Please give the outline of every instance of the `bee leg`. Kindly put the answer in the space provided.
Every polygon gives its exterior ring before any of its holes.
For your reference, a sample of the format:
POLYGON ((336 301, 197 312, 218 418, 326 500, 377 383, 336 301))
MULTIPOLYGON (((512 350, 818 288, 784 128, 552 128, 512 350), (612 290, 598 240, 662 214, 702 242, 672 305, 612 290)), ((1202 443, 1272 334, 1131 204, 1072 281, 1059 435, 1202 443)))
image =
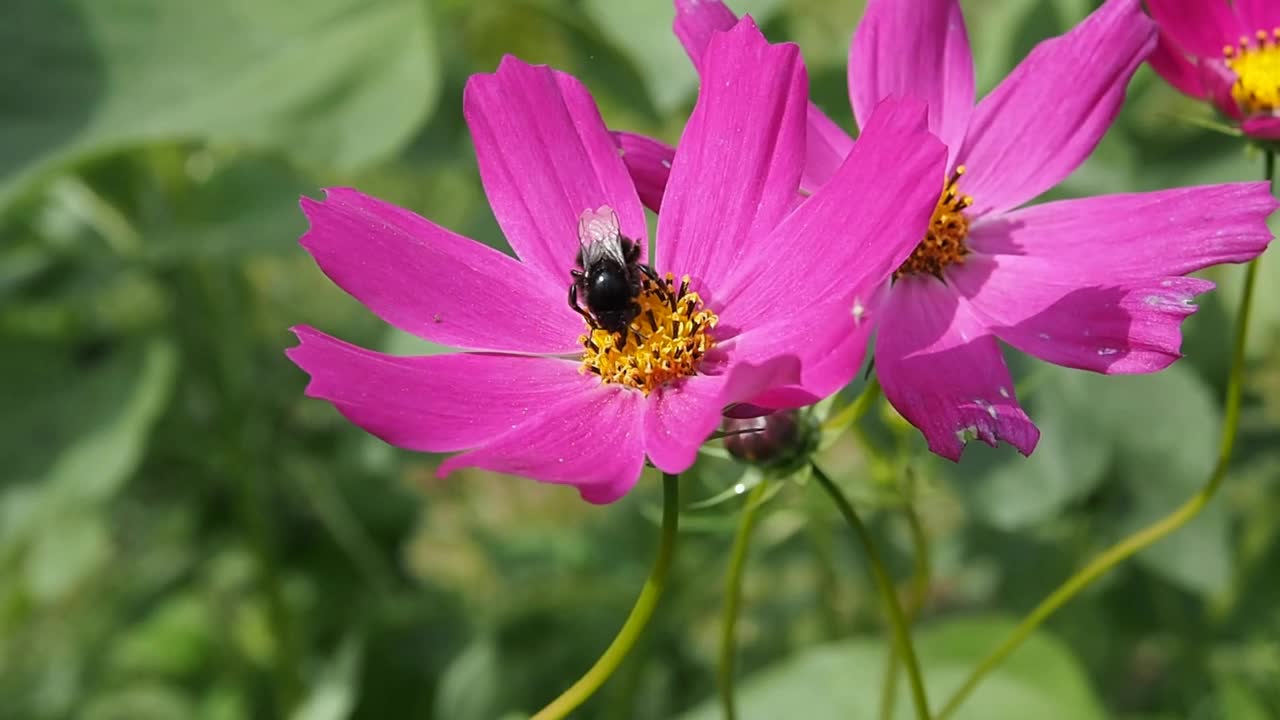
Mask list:
POLYGON ((576 283, 570 286, 568 293, 568 303, 569 307, 582 316, 590 326, 594 326, 591 316, 579 306, 577 296, 577 287, 576 283))
POLYGON ((640 264, 638 266, 642 273, 648 277, 652 282, 655 289, 661 297, 663 301, 672 307, 673 311, 675 310, 675 297, 673 297, 666 282, 661 279, 650 265, 640 264))

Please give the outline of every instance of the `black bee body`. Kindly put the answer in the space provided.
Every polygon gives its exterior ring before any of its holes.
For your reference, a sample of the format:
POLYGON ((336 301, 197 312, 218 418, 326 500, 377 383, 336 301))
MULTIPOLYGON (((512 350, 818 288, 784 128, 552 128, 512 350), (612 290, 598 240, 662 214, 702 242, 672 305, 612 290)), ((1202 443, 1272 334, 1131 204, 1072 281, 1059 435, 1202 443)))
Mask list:
POLYGON ((583 275, 576 282, 578 295, 584 297, 586 307, 600 327, 611 332, 623 332, 638 312, 637 297, 640 291, 640 270, 636 267, 639 254, 639 246, 623 238, 621 243, 624 254, 624 263, 619 263, 611 257, 604 257, 589 265, 584 265, 583 275))
POLYGON ((642 274, 652 276, 654 272, 640 263, 641 246, 620 234, 616 215, 606 207, 594 212, 586 211, 580 221, 579 233, 581 248, 577 256, 577 268, 570 271, 573 281, 568 294, 569 305, 586 319, 589 325, 622 335, 620 346, 625 347, 630 333, 630 323, 641 310, 637 300, 642 289, 642 274), (585 309, 578 304, 580 299, 585 302, 585 309))

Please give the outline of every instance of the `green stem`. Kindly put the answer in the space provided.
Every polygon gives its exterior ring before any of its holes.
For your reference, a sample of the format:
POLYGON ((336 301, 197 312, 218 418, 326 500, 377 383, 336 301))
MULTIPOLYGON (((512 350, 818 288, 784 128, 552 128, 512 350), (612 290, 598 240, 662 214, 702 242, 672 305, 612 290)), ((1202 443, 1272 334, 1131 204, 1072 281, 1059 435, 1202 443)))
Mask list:
POLYGON ((767 486, 767 482, 761 481, 748 494, 739 522, 731 550, 730 559, 725 581, 724 598, 717 676, 724 720, 735 720, 737 716, 734 698, 734 683, 736 648, 735 629, 741 602, 743 572, 749 542, 767 486))
MULTIPOLYGON (((1018 647, 1051 615, 1071 600, 1094 581, 1128 558, 1182 527, 1198 515, 1216 494, 1228 470, 1238 430, 1245 361, 1245 347, 1259 260, 1255 258, 1247 267, 1240 308, 1236 320, 1236 333, 1226 392, 1224 419, 1217 462, 1206 484, 1193 496, 1167 516, 1126 538, 1102 553, 1046 597, 1010 634, 999 646, 980 662, 944 705, 936 719, 943 720, 953 714, 989 672, 997 666, 1018 647)), ((1265 155, 1265 173, 1267 182, 1274 182, 1275 156, 1268 151, 1265 155)))
POLYGON ((852 505, 839 488, 816 464, 811 464, 814 476, 833 501, 839 511, 853 530, 863 549, 872 575, 883 603, 898 653, 903 658, 907 670, 917 717, 921 720, 930 720, 930 713, 922 676, 912 642, 906 616, 902 609, 892 580, 881 558, 872 536, 852 505))
MULTIPOLYGON (((912 540, 915 560, 912 593, 905 611, 908 623, 911 623, 922 609, 928 597, 931 579, 931 557, 928 544, 928 539, 914 505, 909 502, 904 506, 904 514, 907 520, 912 540)), ((898 654, 895 645, 890 644, 887 654, 885 675, 882 687, 881 708, 880 717, 884 720, 891 720, 895 712, 898 671, 898 654)))
POLYGON ((853 424, 862 416, 879 397, 881 393, 881 388, 877 377, 872 377, 855 400, 836 414, 828 418, 822 425, 822 430, 838 430, 853 424))
POLYGON ((596 662, 580 679, 544 708, 532 716, 530 720, 558 720, 565 717, 593 695, 613 674, 634 646, 652 617, 666 584, 666 579, 675 551, 678 524, 678 509, 679 476, 663 473, 663 500, 662 523, 658 553, 648 577, 626 621, 612 642, 596 662))
POLYGON ((274 644, 272 666, 277 716, 285 717, 292 713, 304 689, 298 628, 287 602, 273 519, 271 493, 275 469, 272 451, 274 426, 267 421, 250 388, 254 358, 244 349, 255 347, 243 321, 251 292, 239 268, 221 268, 197 263, 193 268, 190 283, 210 331, 198 341, 212 363, 211 376, 227 410, 220 414, 225 452, 220 475, 233 481, 238 518, 258 565, 257 590, 261 593, 274 644), (220 338, 222 342, 208 346, 208 338, 220 338))

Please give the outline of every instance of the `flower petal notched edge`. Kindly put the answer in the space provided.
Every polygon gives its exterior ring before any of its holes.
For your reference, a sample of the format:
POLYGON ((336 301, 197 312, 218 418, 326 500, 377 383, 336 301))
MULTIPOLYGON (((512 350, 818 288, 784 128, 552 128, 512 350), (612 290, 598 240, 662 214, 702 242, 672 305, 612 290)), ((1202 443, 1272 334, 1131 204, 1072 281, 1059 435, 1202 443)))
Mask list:
POLYGON ((993 446, 1005 440, 1025 456, 1031 453, 1039 440, 1039 432, 1018 403, 1012 379, 997 341, 962 298, 936 278, 929 276, 908 276, 896 282, 883 313, 875 349, 876 371, 886 396, 895 409, 922 432, 932 452, 957 462, 966 444, 975 438, 993 446))
POLYGON ((727 32, 715 33, 703 56, 703 80, 696 105, 678 144, 658 221, 657 259, 658 271, 691 276, 696 289, 715 310, 725 291, 725 279, 737 269, 797 202, 800 176, 804 160, 805 110, 808 90, 807 75, 795 44, 769 44, 748 16, 727 32))

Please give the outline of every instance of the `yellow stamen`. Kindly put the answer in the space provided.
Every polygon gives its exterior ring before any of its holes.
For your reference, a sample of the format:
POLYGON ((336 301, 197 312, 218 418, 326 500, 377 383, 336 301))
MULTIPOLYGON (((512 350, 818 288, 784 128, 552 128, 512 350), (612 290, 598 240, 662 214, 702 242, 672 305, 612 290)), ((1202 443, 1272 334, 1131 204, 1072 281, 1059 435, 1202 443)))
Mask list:
POLYGON ((895 273, 895 279, 904 275, 928 273, 940 277, 944 268, 954 263, 963 263, 968 252, 965 241, 968 231, 968 220, 963 211, 972 205, 973 198, 959 193, 958 184, 967 169, 962 165, 956 168, 952 176, 945 181, 944 187, 923 240, 895 273))
POLYGON ((590 371, 599 375, 603 382, 620 384, 640 390, 645 394, 670 381, 695 374, 702 358, 716 343, 709 333, 719 320, 713 312, 703 309, 700 295, 686 290, 690 278, 684 275, 678 289, 671 273, 657 282, 645 275, 638 301, 640 310, 631 323, 626 337, 595 327, 589 328, 589 334, 579 337, 584 347, 582 372, 590 371))
POLYGON ((1268 113, 1280 109, 1280 27, 1268 32, 1260 29, 1253 38, 1241 36, 1238 46, 1227 46, 1223 49, 1227 65, 1235 72, 1237 79, 1232 88, 1232 96, 1246 114, 1268 113))

